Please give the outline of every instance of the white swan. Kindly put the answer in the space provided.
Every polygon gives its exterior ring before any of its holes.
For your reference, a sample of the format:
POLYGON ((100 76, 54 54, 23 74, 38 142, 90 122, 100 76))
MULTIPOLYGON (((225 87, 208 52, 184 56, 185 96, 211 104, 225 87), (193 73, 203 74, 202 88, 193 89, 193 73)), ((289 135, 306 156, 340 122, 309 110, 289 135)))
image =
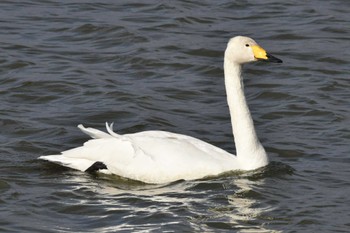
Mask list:
POLYGON ((111 126, 106 125, 108 133, 91 128, 85 128, 81 125, 78 126, 82 131, 93 138, 80 147, 65 151, 58 155, 42 156, 38 158, 61 164, 68 167, 82 171, 97 171, 115 174, 119 176, 148 183, 165 183, 183 179, 190 180, 211 176, 215 176, 225 172, 236 170, 252 170, 268 165, 268 157, 255 132, 253 121, 246 102, 241 73, 241 64, 261 60, 281 63, 281 60, 270 55, 251 38, 241 36, 237 36, 229 40, 225 53, 224 62, 225 82, 227 94, 227 99, 230 111, 237 156, 229 153, 224 150, 200 140, 189 136, 161 131, 148 131, 131 134, 121 135, 114 133, 111 126))

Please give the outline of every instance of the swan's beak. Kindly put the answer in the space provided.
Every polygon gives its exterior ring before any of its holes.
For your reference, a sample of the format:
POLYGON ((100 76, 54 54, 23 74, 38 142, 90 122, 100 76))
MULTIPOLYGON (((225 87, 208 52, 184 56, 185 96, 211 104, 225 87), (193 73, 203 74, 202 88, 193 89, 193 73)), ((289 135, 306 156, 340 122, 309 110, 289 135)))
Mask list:
POLYGON ((255 59, 268 62, 278 63, 282 63, 282 60, 273 56, 265 51, 263 48, 258 45, 253 45, 252 47, 251 45, 254 55, 255 59))

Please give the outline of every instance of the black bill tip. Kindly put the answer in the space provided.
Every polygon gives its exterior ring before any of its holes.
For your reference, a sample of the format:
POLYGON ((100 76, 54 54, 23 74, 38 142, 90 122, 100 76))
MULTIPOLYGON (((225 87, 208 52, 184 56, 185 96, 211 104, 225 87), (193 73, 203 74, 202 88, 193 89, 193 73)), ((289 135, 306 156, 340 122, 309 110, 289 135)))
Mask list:
POLYGON ((272 54, 268 54, 266 55, 267 59, 263 61, 265 61, 275 63, 282 63, 284 62, 280 59, 271 55, 272 54))

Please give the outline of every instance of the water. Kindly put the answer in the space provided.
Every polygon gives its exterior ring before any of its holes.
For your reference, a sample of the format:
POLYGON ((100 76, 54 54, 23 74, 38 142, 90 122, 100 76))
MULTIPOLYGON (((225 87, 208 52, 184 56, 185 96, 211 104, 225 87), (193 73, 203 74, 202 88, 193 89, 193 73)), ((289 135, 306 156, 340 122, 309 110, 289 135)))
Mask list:
POLYGON ((124 1, 0 1, 0 48, 0 144, 0 232, 7 232, 297 232, 348 232, 350 227, 349 116, 350 96, 349 65, 349 1, 249 1, 124 1), (212 143, 234 153, 223 79, 223 52, 229 38, 239 34, 251 36, 270 52, 284 60, 283 64, 250 64, 245 67, 246 93, 259 136, 273 162, 267 167, 253 172, 234 174, 197 181, 181 181, 164 185, 149 185, 108 176, 93 176, 35 159, 41 155, 50 154, 81 145, 87 138, 75 126, 81 123, 103 130, 105 121, 114 122, 119 133, 130 133, 142 130, 159 129, 190 135, 212 143))

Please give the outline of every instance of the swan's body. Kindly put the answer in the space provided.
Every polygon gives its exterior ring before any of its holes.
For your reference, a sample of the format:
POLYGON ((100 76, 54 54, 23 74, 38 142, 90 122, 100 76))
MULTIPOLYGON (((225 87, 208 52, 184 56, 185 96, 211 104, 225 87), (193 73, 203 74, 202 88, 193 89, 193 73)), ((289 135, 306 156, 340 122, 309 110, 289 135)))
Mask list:
POLYGON ((225 54, 224 66, 226 90, 237 154, 236 156, 214 146, 193 137, 162 131, 147 131, 133 134, 121 135, 114 133, 111 127, 107 125, 107 133, 91 128, 78 127, 93 138, 80 147, 65 151, 58 155, 41 156, 40 159, 48 160, 82 171, 93 171, 98 170, 102 172, 115 174, 124 177, 149 183, 166 183, 182 179, 189 180, 218 175, 229 171, 240 170, 252 170, 268 165, 268 157, 256 134, 251 116, 244 95, 243 81, 241 75, 241 64, 258 60, 280 62, 282 61, 268 54, 251 39, 247 37, 237 36, 229 41, 225 54))

